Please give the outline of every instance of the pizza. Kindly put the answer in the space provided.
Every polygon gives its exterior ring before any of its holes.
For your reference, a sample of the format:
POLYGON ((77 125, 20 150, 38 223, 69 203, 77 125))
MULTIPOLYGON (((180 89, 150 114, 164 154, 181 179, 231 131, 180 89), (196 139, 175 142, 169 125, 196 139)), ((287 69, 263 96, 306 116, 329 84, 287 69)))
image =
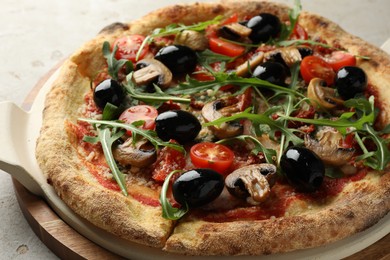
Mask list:
POLYGON ((116 23, 108 26, 65 61, 58 76, 46 98, 41 132, 37 142, 36 157, 42 171, 61 199, 80 217, 120 238, 173 253, 189 255, 260 255, 281 253, 327 245, 367 229, 388 214, 390 207, 389 139, 390 105, 390 58, 388 54, 341 29, 338 25, 320 16, 303 11, 298 0, 293 7, 266 1, 251 0, 175 5, 158 10, 128 24, 116 23))

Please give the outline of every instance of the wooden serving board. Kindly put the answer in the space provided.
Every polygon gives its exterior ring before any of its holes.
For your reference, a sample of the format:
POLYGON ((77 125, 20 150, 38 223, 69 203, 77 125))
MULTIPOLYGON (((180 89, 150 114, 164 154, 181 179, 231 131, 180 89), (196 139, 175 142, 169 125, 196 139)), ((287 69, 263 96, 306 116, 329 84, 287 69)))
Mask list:
MULTIPOLYGON (((18 203, 24 216, 34 232, 49 249, 61 259, 109 259, 115 260, 123 258, 99 246, 81 235, 71 227, 66 224, 50 207, 43 199, 31 193, 18 182, 17 180, 13 179, 14 188, 18 203)), ((359 252, 344 259, 348 260, 373 259, 390 260, 390 234, 389 234, 374 244, 359 252)), ((42 77, 27 97, 22 106, 26 111, 30 110, 36 96, 39 91, 54 72, 59 68, 62 63, 60 63, 42 77)))

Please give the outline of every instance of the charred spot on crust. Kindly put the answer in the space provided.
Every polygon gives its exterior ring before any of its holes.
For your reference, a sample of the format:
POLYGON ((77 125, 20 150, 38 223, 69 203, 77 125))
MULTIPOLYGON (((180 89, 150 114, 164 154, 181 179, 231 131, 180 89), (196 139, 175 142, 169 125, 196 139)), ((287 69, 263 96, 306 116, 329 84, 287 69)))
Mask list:
POLYGON ((224 12, 224 10, 223 6, 219 5, 217 5, 214 9, 213 7, 212 13, 215 14, 220 14, 224 12))
POLYGON ((350 219, 354 219, 355 217, 355 216, 354 212, 351 211, 347 212, 346 211, 346 216, 345 214, 346 218, 350 219))
POLYGON ((118 22, 115 22, 103 28, 99 33, 99 34, 104 33, 112 33, 118 30, 122 30, 124 31, 129 29, 129 26, 126 24, 118 22))

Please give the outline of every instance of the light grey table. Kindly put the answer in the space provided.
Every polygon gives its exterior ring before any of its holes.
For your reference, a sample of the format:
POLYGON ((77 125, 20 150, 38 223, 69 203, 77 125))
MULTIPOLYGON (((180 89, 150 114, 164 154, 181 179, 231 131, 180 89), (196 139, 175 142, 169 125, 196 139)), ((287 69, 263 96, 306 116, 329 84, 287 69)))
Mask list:
MULTIPOLYGON (((142 1, 128 0, 33 0, 2 0, 0 11, 0 101, 10 100, 20 105, 31 89, 43 75, 75 50, 84 42, 91 38, 104 26, 116 21, 127 21, 138 18, 152 10, 169 4, 191 2, 191 0, 146 0, 142 1)), ((302 0, 304 9, 320 14, 340 24, 343 28, 375 45, 379 46, 390 37, 390 0, 302 0)), ((56 257, 34 234, 22 215, 16 200, 10 176, 0 170, 0 259, 55 259, 56 257)), ((293 4, 293 0, 277 1, 293 4)))

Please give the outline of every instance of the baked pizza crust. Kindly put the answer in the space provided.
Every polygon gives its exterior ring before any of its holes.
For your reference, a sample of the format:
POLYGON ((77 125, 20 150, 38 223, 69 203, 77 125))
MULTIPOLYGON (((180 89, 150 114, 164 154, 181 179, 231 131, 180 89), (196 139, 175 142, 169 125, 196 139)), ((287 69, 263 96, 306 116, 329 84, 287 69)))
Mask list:
MULTIPOLYGON (((350 183, 334 201, 317 210, 305 210, 302 214, 260 221, 239 221, 220 223, 201 221, 190 215, 175 223, 161 217, 161 207, 146 206, 130 196, 126 197, 120 193, 106 189, 98 184, 83 165, 72 142, 72 137, 67 130, 66 122, 75 122, 80 115, 78 109, 83 103, 84 94, 89 91, 90 81, 103 66, 105 61, 101 54, 103 41, 113 42, 120 34, 148 34, 155 28, 160 28, 172 23, 190 24, 211 19, 218 15, 228 16, 236 12, 241 17, 252 16, 261 12, 273 13, 285 21, 288 17, 288 6, 268 2, 242 1, 224 1, 217 3, 196 3, 192 5, 177 5, 161 9, 151 13, 139 20, 126 24, 115 24, 104 28, 100 34, 81 48, 65 62, 58 77, 46 99, 41 134, 37 143, 36 156, 41 169, 60 197, 73 211, 97 226, 127 240, 182 254, 199 255, 249 255, 272 254, 319 246, 344 238, 361 231, 373 225, 390 211, 390 173, 372 173, 364 180, 350 183)), ((332 45, 341 46, 353 54, 370 57, 370 60, 358 59, 358 65, 365 70, 380 108, 380 118, 377 125, 382 126, 390 122, 390 57, 386 53, 356 37, 348 34, 336 24, 318 15, 302 12, 300 18, 300 23, 312 38, 320 37, 332 45)))

